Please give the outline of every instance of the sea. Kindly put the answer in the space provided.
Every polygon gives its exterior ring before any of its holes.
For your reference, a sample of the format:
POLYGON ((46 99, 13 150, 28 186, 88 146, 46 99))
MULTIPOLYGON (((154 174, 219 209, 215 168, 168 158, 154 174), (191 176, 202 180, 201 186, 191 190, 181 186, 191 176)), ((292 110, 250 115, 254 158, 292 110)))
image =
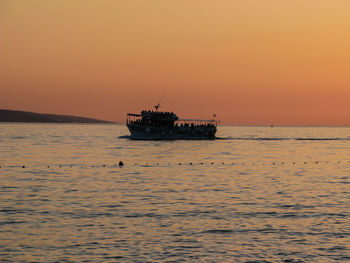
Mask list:
POLYGON ((250 262, 350 262, 350 128, 332 127, 267 127, 219 126, 216 140, 140 141, 128 139, 128 129, 124 125, 104 124, 65 124, 1 123, 0 128, 0 262, 250 262))

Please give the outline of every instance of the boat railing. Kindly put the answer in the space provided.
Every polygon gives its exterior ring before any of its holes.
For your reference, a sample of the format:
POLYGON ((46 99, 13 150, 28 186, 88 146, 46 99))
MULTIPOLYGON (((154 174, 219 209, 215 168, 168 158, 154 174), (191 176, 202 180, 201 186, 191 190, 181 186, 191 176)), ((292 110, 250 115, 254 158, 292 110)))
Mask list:
POLYGON ((183 125, 181 126, 187 125, 191 126, 193 124, 195 126, 218 126, 216 125, 220 122, 219 121, 212 119, 180 119, 176 121, 175 120, 175 124, 179 125, 177 126, 183 125))
POLYGON ((136 121, 141 119, 142 115, 141 114, 137 114, 129 113, 127 115, 126 123, 128 124, 136 122, 136 121))

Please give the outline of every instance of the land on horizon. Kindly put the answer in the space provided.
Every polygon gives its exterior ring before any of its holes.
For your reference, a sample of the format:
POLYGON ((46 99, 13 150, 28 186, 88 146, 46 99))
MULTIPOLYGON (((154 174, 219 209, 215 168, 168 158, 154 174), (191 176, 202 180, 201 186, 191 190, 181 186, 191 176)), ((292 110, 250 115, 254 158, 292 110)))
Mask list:
POLYGON ((113 122, 85 117, 67 115, 49 114, 31 112, 14 110, 0 109, 0 122, 33 122, 56 123, 115 123, 113 122))

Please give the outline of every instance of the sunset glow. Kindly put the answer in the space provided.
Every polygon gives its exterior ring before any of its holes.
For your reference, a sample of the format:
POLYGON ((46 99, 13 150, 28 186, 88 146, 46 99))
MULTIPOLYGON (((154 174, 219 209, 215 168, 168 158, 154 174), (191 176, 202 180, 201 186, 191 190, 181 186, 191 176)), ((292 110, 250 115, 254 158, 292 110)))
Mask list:
POLYGON ((254 125, 325 125, 350 126, 350 14, 350 1, 339 0, 280 1, 276 0, 258 1, 237 0, 233 1, 190 1, 186 0, 174 1, 70 1, 38 1, 3 0, 0 4, 0 108, 83 116, 124 123, 126 113, 153 107, 161 100, 162 110, 172 110, 182 117, 207 118, 215 113, 223 124, 254 125))

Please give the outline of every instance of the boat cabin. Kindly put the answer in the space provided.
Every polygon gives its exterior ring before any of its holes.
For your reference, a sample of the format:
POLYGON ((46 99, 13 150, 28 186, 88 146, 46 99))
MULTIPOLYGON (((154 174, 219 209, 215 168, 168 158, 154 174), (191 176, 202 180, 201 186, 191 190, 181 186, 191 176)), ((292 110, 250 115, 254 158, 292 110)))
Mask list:
POLYGON ((137 114, 129 113, 127 115, 127 122, 126 120, 127 125, 135 125, 155 127, 162 127, 170 129, 186 127, 196 128, 197 127, 216 127, 218 122, 217 120, 188 119, 179 119, 177 115, 172 112, 164 112, 158 111, 142 110, 141 114, 137 114))

